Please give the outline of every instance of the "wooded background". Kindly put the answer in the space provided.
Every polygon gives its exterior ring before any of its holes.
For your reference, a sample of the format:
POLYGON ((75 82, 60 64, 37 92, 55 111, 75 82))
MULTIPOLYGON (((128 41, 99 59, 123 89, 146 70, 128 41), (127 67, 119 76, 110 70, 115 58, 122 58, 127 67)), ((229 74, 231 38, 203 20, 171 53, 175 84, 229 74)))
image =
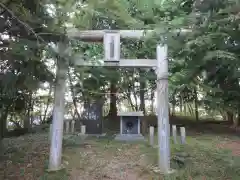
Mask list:
MULTIPOLYGON (((239 39, 240 5, 238 0, 174 0, 157 1, 143 0, 107 0, 103 1, 87 0, 17 0, 1 0, 0 5, 0 90, 0 138, 4 137, 9 130, 23 128, 27 129, 31 128, 36 124, 42 124, 51 121, 52 116, 56 61, 59 57, 59 53, 55 49, 55 43, 69 41, 69 48, 75 53, 80 53, 85 60, 103 59, 103 45, 99 43, 88 43, 66 38, 66 28, 75 27, 82 30, 117 29, 152 29, 156 31, 155 37, 147 37, 138 41, 134 40, 123 40, 121 46, 121 56, 125 58, 155 59, 156 55, 156 44, 160 42, 169 44, 169 94, 171 115, 178 116, 190 116, 194 120, 199 121, 206 119, 226 120, 234 126, 238 126, 240 107, 240 98, 239 71, 240 63, 239 59, 240 51, 239 39), (183 28, 192 30, 185 37, 170 32, 183 28)), ((104 117, 109 121, 117 120, 117 112, 122 110, 135 111, 142 110, 146 116, 155 114, 155 101, 156 79, 154 71, 150 69, 131 68, 75 67, 70 63, 68 74, 66 98, 66 112, 67 118, 81 119, 81 109, 83 105, 101 98, 104 102, 104 117)), ((72 56, 62 57, 71 60, 72 56)))

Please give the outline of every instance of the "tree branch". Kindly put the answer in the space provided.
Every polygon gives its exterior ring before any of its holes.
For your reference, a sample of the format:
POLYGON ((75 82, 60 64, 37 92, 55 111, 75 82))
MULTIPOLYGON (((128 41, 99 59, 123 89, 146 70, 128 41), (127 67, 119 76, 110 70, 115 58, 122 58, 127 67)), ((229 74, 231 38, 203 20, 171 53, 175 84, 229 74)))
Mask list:
POLYGON ((45 42, 43 38, 42 37, 37 35, 37 33, 32 29, 34 28, 32 28, 26 23, 21 20, 15 15, 13 11, 7 8, 4 4, 0 2, 0 7, 2 8, 9 13, 12 17, 13 18, 20 24, 24 26, 27 31, 32 33, 37 39, 38 40, 42 40, 40 41, 45 42))

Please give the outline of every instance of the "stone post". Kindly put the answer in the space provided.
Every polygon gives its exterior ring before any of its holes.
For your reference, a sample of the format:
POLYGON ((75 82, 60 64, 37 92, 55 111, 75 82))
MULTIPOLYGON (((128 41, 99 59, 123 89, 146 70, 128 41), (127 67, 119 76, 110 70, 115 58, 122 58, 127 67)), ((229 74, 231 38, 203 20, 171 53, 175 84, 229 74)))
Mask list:
POLYGON ((177 130, 176 125, 172 125, 172 133, 174 144, 178 144, 177 139, 177 130))
POLYGON ((86 127, 87 126, 83 125, 81 127, 81 134, 84 135, 86 134, 86 127))
POLYGON ((185 144, 186 142, 186 134, 185 127, 180 127, 181 143, 181 144, 185 144))
POLYGON ((70 121, 69 120, 65 120, 65 133, 68 134, 69 132, 70 121))
POLYGON ((71 123, 71 133, 73 134, 75 131, 75 120, 72 120, 71 123))
POLYGON ((59 55, 57 62, 56 78, 54 96, 54 108, 53 113, 52 132, 51 143, 50 147, 49 162, 48 170, 51 171, 56 171, 62 168, 62 150, 63 128, 63 124, 65 108, 65 99, 66 81, 68 68, 69 64, 67 58, 63 58, 67 53, 68 55, 67 48, 64 43, 59 43, 57 52, 59 55))
POLYGON ((150 126, 149 131, 150 145, 153 146, 154 146, 154 127, 152 126, 150 126))
POLYGON ((167 49, 167 45, 158 45, 157 48, 157 67, 156 71, 157 77, 157 105, 158 127, 158 144, 159 148, 158 155, 158 162, 160 171, 164 174, 168 174, 171 170, 170 169, 170 134, 169 113, 169 109, 168 88, 168 68, 167 49))

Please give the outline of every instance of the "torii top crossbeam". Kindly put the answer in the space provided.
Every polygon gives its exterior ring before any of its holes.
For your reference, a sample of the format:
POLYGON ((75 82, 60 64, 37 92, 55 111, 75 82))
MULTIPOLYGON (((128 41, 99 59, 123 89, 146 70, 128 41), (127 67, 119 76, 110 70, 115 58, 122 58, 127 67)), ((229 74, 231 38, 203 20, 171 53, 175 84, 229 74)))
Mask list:
MULTIPOLYGON (((105 55, 104 66, 110 66, 131 67, 156 67, 157 65, 157 60, 150 60, 152 61, 141 59, 136 59, 132 60, 128 59, 120 59, 120 38, 131 39, 140 39, 144 37, 151 37, 157 31, 153 30, 89 30, 81 31, 75 28, 72 28, 67 30, 67 36, 71 39, 78 39, 82 41, 89 42, 101 42, 106 43, 105 51, 105 55), (110 58, 109 52, 111 48, 110 49, 109 44, 111 40, 109 42, 105 42, 104 39, 108 41, 109 39, 105 35, 108 34, 117 34, 117 35, 114 41, 115 46, 114 49, 113 47, 115 56, 114 58, 110 58), (113 63, 109 63, 113 61, 115 62, 113 63)), ((74 61, 75 65, 82 66, 101 66, 104 64, 98 64, 89 62, 86 62, 79 57, 75 56, 74 61)), ((172 31, 176 34, 181 35, 179 34, 184 35, 191 30, 185 29, 184 29, 176 31, 172 31)), ((111 39, 112 37, 109 38, 111 39)))
MULTIPOLYGON (((75 28, 72 28, 67 30, 67 36, 70 38, 78 39, 83 41, 90 42, 94 42, 103 41, 104 34, 106 33, 117 32, 119 33, 121 38, 136 39, 140 39, 145 36, 154 34, 157 31, 153 30, 89 30, 81 31, 75 28)), ((175 30, 174 33, 183 35, 191 31, 187 29, 183 29, 181 30, 175 30)))

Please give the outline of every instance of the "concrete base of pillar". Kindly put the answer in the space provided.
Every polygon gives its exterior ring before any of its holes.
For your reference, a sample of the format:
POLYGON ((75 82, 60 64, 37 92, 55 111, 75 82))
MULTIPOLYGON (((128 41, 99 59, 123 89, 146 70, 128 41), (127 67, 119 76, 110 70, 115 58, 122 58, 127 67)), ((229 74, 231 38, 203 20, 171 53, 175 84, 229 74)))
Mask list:
POLYGON ((162 170, 157 167, 156 167, 152 170, 156 173, 162 174, 165 175, 170 175, 176 172, 176 170, 172 169, 168 170, 170 171, 165 172, 161 171, 162 170))
POLYGON ((65 166, 62 164, 60 167, 56 168, 52 169, 54 168, 49 168, 45 171, 49 172, 53 172, 58 171, 65 169, 65 166))
POLYGON ((144 136, 141 134, 118 134, 117 136, 116 134, 115 140, 124 141, 141 141, 145 140, 144 136))

